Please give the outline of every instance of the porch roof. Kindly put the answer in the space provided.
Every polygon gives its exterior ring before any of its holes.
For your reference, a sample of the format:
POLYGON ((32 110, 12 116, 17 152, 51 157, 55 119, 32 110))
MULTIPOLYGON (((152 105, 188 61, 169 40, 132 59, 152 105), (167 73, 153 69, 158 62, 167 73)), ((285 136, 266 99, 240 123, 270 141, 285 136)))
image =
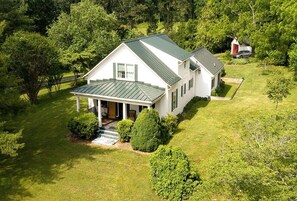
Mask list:
POLYGON ((72 91, 73 95, 89 96, 96 97, 104 99, 104 98, 111 99, 120 99, 132 101, 141 102, 153 103, 165 94, 165 89, 155 86, 141 82, 133 81, 129 81, 110 79, 100 80, 92 81, 88 84, 77 88, 72 91))

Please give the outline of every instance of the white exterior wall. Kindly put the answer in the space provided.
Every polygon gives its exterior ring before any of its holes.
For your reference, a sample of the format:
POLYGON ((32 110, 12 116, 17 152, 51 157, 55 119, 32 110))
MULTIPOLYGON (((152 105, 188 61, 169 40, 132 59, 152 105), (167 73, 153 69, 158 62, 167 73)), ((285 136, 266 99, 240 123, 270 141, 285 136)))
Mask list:
POLYGON ((201 67, 200 71, 198 70, 194 73, 196 73, 195 86, 195 96, 203 97, 207 97, 211 95, 211 82, 212 78, 209 72, 207 71, 202 67, 201 67))
POLYGON ((130 50, 126 45, 123 44, 118 47, 116 51, 115 51, 107 57, 100 63, 96 65, 95 69, 88 75, 88 81, 91 80, 96 80, 109 79, 113 78, 113 63, 135 64, 139 65, 138 66, 138 81, 158 86, 164 88, 168 85, 149 67, 130 50))
POLYGON ((189 60, 187 61, 186 62, 186 68, 182 62, 179 66, 179 74, 182 78, 180 81, 171 87, 168 93, 168 100, 167 104, 168 108, 167 114, 168 113, 176 115, 182 112, 187 103, 195 96, 195 72, 191 71, 189 68, 190 64, 189 60), (178 107, 171 111, 172 105, 172 92, 173 92, 177 91, 175 90, 178 89, 178 95, 177 93, 178 99, 178 107), (192 86, 190 90, 189 88, 189 79, 190 81, 193 77, 193 88, 192 86), (183 96, 181 96, 181 86, 183 86, 183 96), (184 84, 186 84, 186 95, 184 92, 184 84))

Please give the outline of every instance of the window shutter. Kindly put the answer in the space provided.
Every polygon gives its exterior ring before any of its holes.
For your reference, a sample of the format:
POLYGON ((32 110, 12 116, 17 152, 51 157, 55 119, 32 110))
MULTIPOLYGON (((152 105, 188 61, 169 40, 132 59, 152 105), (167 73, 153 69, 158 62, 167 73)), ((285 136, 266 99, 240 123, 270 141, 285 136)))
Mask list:
POLYGON ((178 106, 178 89, 176 89, 176 104, 175 108, 179 107, 178 106))
POLYGON ((113 78, 116 79, 116 63, 113 63, 113 78))
POLYGON ((183 86, 181 86, 181 97, 183 97, 183 86))
POLYGON ((139 65, 135 64, 134 77, 135 75, 135 81, 138 81, 138 66, 139 65))
POLYGON ((172 92, 171 103, 171 110, 172 112, 174 108, 173 104, 173 102, 174 94, 173 96, 174 92, 172 92))

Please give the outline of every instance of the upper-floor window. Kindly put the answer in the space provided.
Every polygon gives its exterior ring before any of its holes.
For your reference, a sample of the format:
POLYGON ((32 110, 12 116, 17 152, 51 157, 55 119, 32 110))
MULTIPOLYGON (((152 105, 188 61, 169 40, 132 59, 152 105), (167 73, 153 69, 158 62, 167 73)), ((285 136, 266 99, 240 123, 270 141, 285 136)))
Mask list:
POLYGON ((130 80, 134 80, 135 76, 135 66, 132 64, 126 64, 118 63, 117 66, 117 78, 130 80))
POLYGON ((189 81, 189 87, 188 85, 189 89, 190 90, 193 86, 193 79, 192 77, 189 81))

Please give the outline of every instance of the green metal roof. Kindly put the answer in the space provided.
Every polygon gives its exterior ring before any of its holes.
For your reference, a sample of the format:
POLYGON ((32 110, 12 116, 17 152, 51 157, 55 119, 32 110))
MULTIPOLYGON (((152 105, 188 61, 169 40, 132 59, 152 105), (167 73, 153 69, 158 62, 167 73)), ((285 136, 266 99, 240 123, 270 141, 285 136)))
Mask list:
POLYGON ((164 63, 154 54, 138 39, 134 39, 134 40, 125 41, 124 43, 141 59, 162 79, 168 84, 171 86, 172 85, 179 81, 181 78, 177 75, 164 63))
POLYGON ((194 56, 208 71, 214 75, 220 71, 224 66, 224 64, 220 61, 210 52, 206 49, 206 48, 202 47, 198 49, 194 51, 193 50, 194 56))
POLYGON ((179 60, 183 61, 191 57, 192 55, 192 54, 181 48, 177 45, 171 40, 171 41, 168 40, 168 36, 166 39, 164 35, 154 35, 142 39, 140 40, 164 52, 174 57, 179 60))
POLYGON ((92 95, 100 97, 116 98, 127 99, 134 101, 144 101, 153 103, 157 99, 165 93, 165 89, 155 86, 141 82, 117 80, 113 79, 109 79, 107 80, 101 80, 91 81, 91 83, 74 89, 71 93, 81 95, 92 95))

